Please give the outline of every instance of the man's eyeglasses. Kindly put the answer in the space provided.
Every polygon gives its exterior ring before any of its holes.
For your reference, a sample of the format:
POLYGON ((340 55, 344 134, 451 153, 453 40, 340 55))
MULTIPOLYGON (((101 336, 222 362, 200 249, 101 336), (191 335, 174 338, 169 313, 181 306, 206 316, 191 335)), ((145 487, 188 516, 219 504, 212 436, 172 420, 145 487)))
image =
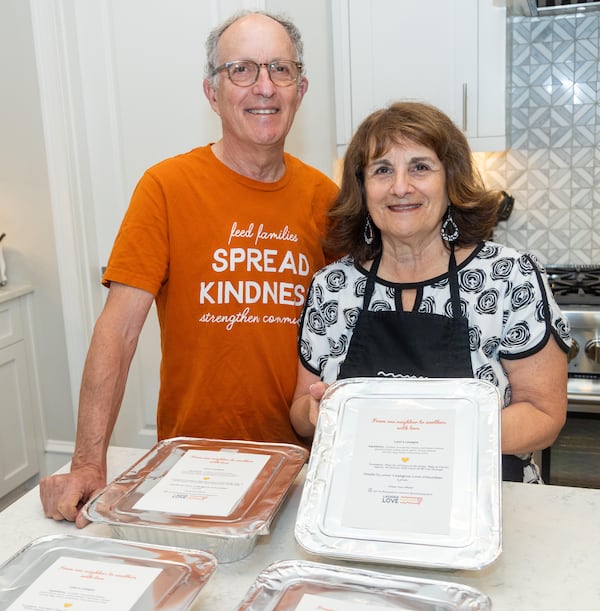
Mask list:
POLYGON ((259 63, 249 60, 240 60, 227 62, 215 68, 212 75, 215 75, 222 71, 226 71, 230 80, 236 85, 242 87, 248 87, 256 83, 262 66, 266 68, 270 79, 276 86, 286 87, 296 83, 302 71, 303 67, 302 63, 286 60, 280 60, 267 63, 259 63))

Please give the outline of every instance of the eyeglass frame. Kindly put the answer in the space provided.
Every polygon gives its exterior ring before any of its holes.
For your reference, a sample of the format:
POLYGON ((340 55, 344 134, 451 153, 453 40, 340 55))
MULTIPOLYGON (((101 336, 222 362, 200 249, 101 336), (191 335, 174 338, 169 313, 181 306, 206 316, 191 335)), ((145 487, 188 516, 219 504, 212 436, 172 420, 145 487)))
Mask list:
POLYGON ((230 81, 235 85, 239 87, 248 87, 252 86, 257 82, 260 75, 260 71, 263 66, 266 68, 269 79, 275 86, 282 87, 286 87, 290 86, 299 80, 303 73, 304 63, 291 60, 274 60, 270 62, 260 63, 253 60, 235 60, 226 62, 212 70, 212 77, 223 71, 227 71, 227 75, 230 81), (229 70, 231 66, 240 63, 248 63, 253 64, 258 67, 254 81, 246 85, 243 85, 235 82, 231 77, 229 70), (298 70, 298 77, 294 80, 278 82, 274 81, 271 75, 271 67, 279 63, 294 64, 298 70))

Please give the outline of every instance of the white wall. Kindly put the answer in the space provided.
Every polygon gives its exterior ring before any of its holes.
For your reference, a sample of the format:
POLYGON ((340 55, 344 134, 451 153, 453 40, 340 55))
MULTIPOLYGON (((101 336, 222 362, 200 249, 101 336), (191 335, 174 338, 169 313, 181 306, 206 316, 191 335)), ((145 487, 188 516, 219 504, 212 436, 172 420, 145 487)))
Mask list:
POLYGON ((33 318, 40 387, 40 402, 44 415, 42 424, 45 439, 72 440, 74 433, 73 408, 70 395, 64 325, 58 276, 58 266, 52 220, 43 131, 30 16, 29 3, 22 0, 0 0, 0 231, 7 234, 2 244, 6 260, 9 283, 31 282, 35 290, 33 297, 33 318))
POLYGON ((329 1, 317 0, 269 0, 265 3, 270 11, 284 13, 291 17, 303 34, 309 88, 288 139, 288 150, 332 177, 334 176, 334 162, 336 154, 335 107, 331 28, 331 10, 329 1))

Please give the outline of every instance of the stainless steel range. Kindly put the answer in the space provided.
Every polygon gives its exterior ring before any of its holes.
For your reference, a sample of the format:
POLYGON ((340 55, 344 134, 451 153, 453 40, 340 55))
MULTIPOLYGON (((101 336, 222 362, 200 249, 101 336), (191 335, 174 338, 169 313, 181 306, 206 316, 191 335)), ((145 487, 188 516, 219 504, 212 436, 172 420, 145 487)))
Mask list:
POLYGON ((570 323, 574 343, 568 355, 568 383, 569 409, 574 411, 600 413, 600 266, 567 265, 563 266, 545 266, 555 298, 570 323))
POLYGON ((559 305, 569 321, 572 330, 573 344, 568 356, 568 403, 566 424, 554 444, 541 453, 542 477, 546 483, 571 486, 600 487, 600 367, 600 265, 566 265, 562 266, 546 266, 551 288, 559 305))

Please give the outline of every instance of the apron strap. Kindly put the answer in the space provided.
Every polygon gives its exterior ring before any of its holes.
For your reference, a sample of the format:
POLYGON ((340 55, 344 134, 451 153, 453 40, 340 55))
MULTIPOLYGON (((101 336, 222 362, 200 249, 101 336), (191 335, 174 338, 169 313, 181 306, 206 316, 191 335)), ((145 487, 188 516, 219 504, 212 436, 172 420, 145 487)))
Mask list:
POLYGON ((459 287, 457 265, 454 250, 454 244, 451 244, 448 274, 449 278, 449 286, 451 298, 453 318, 458 318, 462 316, 459 287))
POLYGON ((367 276, 367 281, 365 287, 365 291, 363 299, 363 311, 367 311, 374 291, 375 281, 378 269, 381 261, 382 253, 379 253, 374 259, 370 269, 367 276))
MULTIPOLYGON (((448 272, 449 285, 451 300, 453 318, 457 318, 462 316, 457 266, 454 250, 454 244, 451 244, 448 272)), ((367 311, 374 291, 375 281, 383 253, 379 253, 374 259, 371 267, 368 273, 363 300, 363 311, 367 311)))

